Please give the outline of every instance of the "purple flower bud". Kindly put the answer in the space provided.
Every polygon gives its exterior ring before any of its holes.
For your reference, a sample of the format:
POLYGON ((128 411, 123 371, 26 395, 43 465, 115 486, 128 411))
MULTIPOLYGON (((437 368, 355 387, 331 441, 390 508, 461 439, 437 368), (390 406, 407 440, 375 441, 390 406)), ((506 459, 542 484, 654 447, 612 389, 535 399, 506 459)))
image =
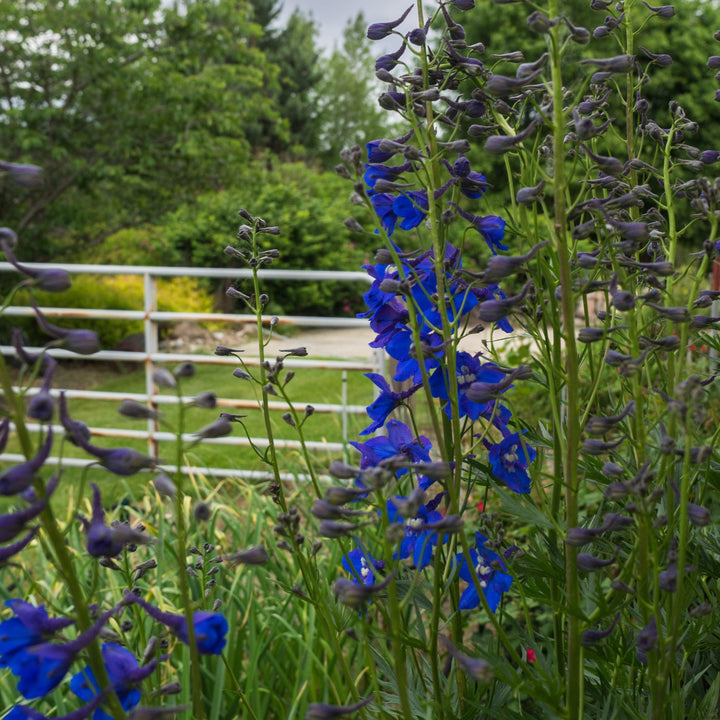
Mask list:
POLYGON ((580 571, 588 573, 597 571, 614 563, 616 558, 612 558, 607 560, 602 560, 586 553, 579 553, 577 556, 577 566, 580 571))
POLYGON ((192 401, 193 406, 205 409, 214 409, 217 405, 217 395, 211 391, 205 391, 195 396, 192 401))
POLYGON ((341 603, 353 609, 362 609, 372 597, 372 596, 381 592, 387 587, 394 577, 392 572, 381 584, 361 584, 345 578, 338 578, 333 585, 333 590, 341 603))
POLYGON ((616 177, 624 173, 624 167, 622 162, 616 158, 598 155, 593 152, 585 145, 581 143, 581 146, 585 153, 604 174, 616 177))
POLYGON ((99 458, 100 464, 114 474, 125 477, 133 475, 144 469, 154 467, 156 460, 137 451, 131 448, 120 448, 112 449, 100 448, 87 443, 80 446, 84 449, 99 458))
POLYGON ((579 61, 581 65, 593 65, 601 72, 626 74, 632 71, 635 63, 635 56, 627 55, 620 55, 610 58, 587 58, 579 61))
POLYGON ((587 455, 596 456, 609 452, 620 445, 625 439, 624 437, 614 442, 605 442, 598 440, 589 438, 584 440, 580 449, 582 453, 587 455))
POLYGON ((535 32, 542 34, 548 33, 553 26, 557 25, 558 19, 552 20, 542 12, 536 10, 529 15, 527 19, 527 24, 528 28, 535 32))
POLYGON ((100 350, 100 345, 98 337, 96 333, 88 330, 71 330, 51 324, 40 311, 35 302, 30 300, 37 318, 38 324, 44 332, 60 341, 58 344, 72 352, 84 355, 94 354, 100 350))
POLYGON ((153 483, 155 488, 158 492, 160 494, 167 497, 174 497, 177 491, 177 489, 171 478, 166 473, 161 473, 154 478, 153 483))
POLYGON ((487 283, 493 284, 498 282, 508 276, 517 273, 527 261, 533 258, 541 249, 549 244, 548 240, 534 245, 527 254, 519 256, 507 256, 493 255, 489 260, 483 275, 483 280, 487 283))
POLYGON ((490 300, 485 301, 479 304, 477 308, 478 317, 486 322, 497 322, 505 317, 513 311, 514 307, 520 304, 534 285, 532 281, 528 281, 518 294, 509 298, 490 300))
POLYGON ((565 540, 566 544, 572 547, 581 547, 593 541, 599 533, 598 529, 577 527, 568 529, 565 540))
POLYGON ((475 0, 451 0, 452 4, 459 10, 464 11, 472 10, 475 6, 475 0))
POLYGON ((618 613, 607 630, 602 631, 592 630, 587 630, 582 633, 581 640, 581 645, 585 647, 591 647, 598 644, 612 632, 617 624, 619 617, 619 613, 618 613))
POLYGON ((710 511, 706 508, 692 503, 687 504, 688 515, 690 522, 697 526, 703 527, 708 525, 711 523, 712 519, 710 511))
POLYGON ((603 494, 606 499, 611 500, 620 500, 625 498, 629 493, 628 487, 624 482, 611 482, 605 489, 603 494))
POLYGON ((383 55, 378 58, 375 63, 375 68, 376 72, 381 70, 390 71, 398 64, 399 59, 405 51, 406 47, 405 41, 399 49, 393 53, 383 55))
POLYGON ((653 303, 646 302, 646 306, 650 307, 656 311, 661 316, 670 320, 675 323, 682 323, 690 321, 691 317, 687 308, 683 306, 677 307, 665 307, 657 305, 653 303))
POLYGON ((586 424, 585 430, 588 434, 595 435, 601 435, 607 433, 620 423, 623 419, 634 412, 635 405, 633 401, 629 401, 624 408, 618 415, 603 417, 590 417, 586 424))
POLYGON ((543 71, 542 67, 523 77, 518 77, 514 78, 493 74, 487 82, 484 89, 486 93, 494 97, 506 98, 522 90, 524 86, 530 83, 536 78, 540 76, 543 71))
POLYGON ((709 151, 704 151, 700 154, 700 158, 703 163, 707 165, 713 164, 720 160, 720 151, 716 151, 708 150, 709 151))
POLYGON ((36 475, 43 466, 49 455, 53 440, 53 435, 52 426, 48 427, 44 443, 39 449, 36 455, 30 460, 24 463, 13 466, 0 473, 0 495, 8 496, 20 493, 30 487, 34 480, 36 475))
POLYGON ((191 362, 187 361, 180 364, 173 370, 174 377, 178 379, 183 378, 190 378, 194 376, 196 371, 195 364, 191 362))
POLYGON ((393 32, 394 28, 401 24, 405 19, 413 8, 415 6, 411 5, 397 20, 389 22, 371 24, 367 31, 367 38, 371 40, 379 40, 389 36, 393 32))
POLYGON ((523 140, 527 139, 534 130, 537 124, 537 120, 533 119, 524 131, 514 136, 497 135, 488 137, 484 148, 489 154, 496 155, 502 155, 515 149, 523 140))
POLYGON ((353 523, 330 520, 321 520, 319 527, 318 533, 321 537, 334 538, 346 537, 356 532, 358 528, 373 524, 372 521, 357 524, 353 523))
POLYGON ((27 523, 39 515, 45 508, 49 499, 57 486, 59 481, 59 476, 53 475, 48 482, 45 491, 45 495, 36 502, 22 510, 12 513, 0 515, 0 543, 6 543, 14 539, 18 534, 24 530, 27 523))
POLYGON ((42 183, 42 169, 36 165, 11 163, 4 161, 0 161, 0 172, 7 173, 12 181, 21 186, 29 188, 36 186, 42 183))
POLYGON ((350 479, 356 477, 360 471, 360 468, 348 465, 340 461, 333 461, 328 468, 328 473, 334 477, 341 479, 350 479))
POLYGON ((264 546, 259 545, 254 547, 232 553, 223 557, 223 560, 233 564, 258 565, 263 565, 268 563, 270 559, 267 551, 264 546))
POLYGON ((200 429, 194 434, 198 441, 203 439, 224 437, 232 432, 232 427, 231 422, 227 414, 223 414, 216 420, 200 429))
POLYGON ((156 368, 152 375, 153 381, 158 387, 175 388, 177 384, 174 375, 164 368, 156 368))
POLYGON ((520 188, 516 195, 516 203, 529 207, 543 199, 543 189, 546 181, 543 178, 536 186, 520 188))
POLYGON ((653 616, 650 621, 638 634, 636 641, 636 656, 638 660, 644 664, 647 664, 647 655, 648 651, 656 649, 658 641, 658 632, 655 617, 653 616))
POLYGON ((671 5, 666 5, 654 7, 650 5, 644 0, 642 0, 642 4, 652 12, 658 17, 665 19, 672 18, 675 14, 675 8, 671 5))
POLYGON ((441 635, 440 638, 447 649, 449 654, 454 658, 471 679, 478 683, 487 684, 492 680, 493 676, 492 666, 487 661, 477 658, 473 658, 460 652, 453 644, 448 637, 441 635))
POLYGON ((11 264, 20 272, 29 278, 34 286, 41 290, 58 293, 63 292, 71 287, 71 282, 69 274, 65 271, 60 269, 48 269, 36 270, 19 264, 11 249, 11 245, 16 244, 13 242, 8 242, 3 237, 6 233, 0 234, 0 246, 5 254, 8 261, 11 264))
MULTIPOLYGON (((330 504, 339 506, 357 499, 368 494, 368 488, 363 488, 330 487, 326 491, 323 499, 330 504)), ((353 477, 360 471, 356 470, 351 477, 353 477)))
POLYGON ((118 413, 123 416, 135 419, 158 419, 158 412, 133 400, 124 400, 118 408, 118 413))
POLYGON ((28 404, 27 412, 28 416, 41 422, 47 422, 51 421, 54 413, 54 401, 50 391, 50 387, 53 375, 57 365, 56 361, 50 356, 46 356, 43 384, 37 394, 33 395, 28 404))
POLYGON ((568 19, 567 17, 563 17, 564 21, 570 32, 571 39, 578 44, 584 45, 589 43, 591 36, 589 30, 583 27, 573 25, 568 19))

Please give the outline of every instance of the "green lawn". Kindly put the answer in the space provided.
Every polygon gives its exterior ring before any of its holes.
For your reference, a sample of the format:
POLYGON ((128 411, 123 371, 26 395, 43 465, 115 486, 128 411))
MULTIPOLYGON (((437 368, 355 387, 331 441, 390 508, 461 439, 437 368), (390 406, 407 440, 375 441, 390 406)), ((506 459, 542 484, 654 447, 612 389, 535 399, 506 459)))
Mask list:
MULTIPOLYGON (((342 399, 343 378, 341 370, 297 368, 295 376, 287 386, 288 392, 301 417, 306 403, 340 404, 342 399)), ((197 365, 195 377, 182 380, 183 395, 188 398, 211 389, 219 398, 255 400, 255 384, 233 377, 233 366, 197 365)), ((187 465, 228 468, 239 470, 263 470, 267 467, 251 448, 200 443, 190 448, 185 456, 187 465)), ((146 421, 126 418, 118 414, 119 401, 83 400, 73 399, 68 402, 70 415, 91 427, 105 427, 142 430, 146 428, 146 421)), ((192 407, 185 412, 185 432, 194 432, 215 420, 222 410, 247 414, 244 424, 251 437, 265 438, 264 419, 259 409, 239 409, 224 407, 209 410, 192 407)), ((89 389, 122 393, 144 393, 144 373, 139 370, 131 373, 88 372, 89 389)), ((306 440, 318 442, 342 442, 342 417, 340 413, 324 413, 316 412, 304 424, 306 440)), ((151 477, 145 472, 128 479, 113 478, 111 487, 104 479, 111 477, 104 469, 90 471, 89 482, 101 482, 116 498, 128 489, 134 494, 151 477)), ((348 404, 367 405, 373 400, 373 385, 359 372, 347 372, 348 404)), ((297 440, 297 431, 282 420, 285 410, 272 412, 272 426, 276 439, 297 440)), ((101 447, 130 446, 142 452, 148 452, 145 440, 109 438, 96 436, 91 441, 101 447)), ((300 450, 282 448, 278 451, 284 471, 303 472, 300 450)), ((175 405, 161 405, 163 425, 160 430, 173 431, 177 427, 178 411, 175 405)), ((348 440, 357 439, 358 432, 370 422, 365 415, 348 415, 348 440)), ((317 469, 324 469, 339 453, 314 451, 317 469)), ((159 453, 162 460, 173 463, 176 451, 173 443, 161 443, 159 453)), ((80 469, 69 468, 62 486, 75 485, 81 475, 80 469)), ((66 442, 62 446, 63 455, 73 457, 87 457, 84 452, 66 442)), ((18 445, 12 438, 7 452, 18 452, 18 445)), ((244 436, 243 428, 239 424, 235 426, 235 435, 244 436)), ((53 453, 60 452, 61 445, 56 441, 53 453)), ((172 390, 162 389, 161 394, 174 394, 172 390)))

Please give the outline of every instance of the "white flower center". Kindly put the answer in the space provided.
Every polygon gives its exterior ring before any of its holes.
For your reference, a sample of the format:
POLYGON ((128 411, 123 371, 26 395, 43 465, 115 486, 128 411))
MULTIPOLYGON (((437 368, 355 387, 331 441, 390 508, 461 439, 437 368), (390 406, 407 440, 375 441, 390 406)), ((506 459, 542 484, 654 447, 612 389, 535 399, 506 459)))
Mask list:
POLYGON ((503 456, 503 460, 506 465, 513 465, 517 463, 519 459, 517 452, 518 446, 514 444, 503 456))
POLYGON ((459 385, 469 384, 475 382, 477 378, 476 374, 472 373, 470 369, 466 366, 462 366, 460 369, 460 374, 458 379, 459 385))
POLYGON ((365 557, 361 557, 360 564, 360 574, 363 579, 367 578, 371 571, 368 567, 365 557))

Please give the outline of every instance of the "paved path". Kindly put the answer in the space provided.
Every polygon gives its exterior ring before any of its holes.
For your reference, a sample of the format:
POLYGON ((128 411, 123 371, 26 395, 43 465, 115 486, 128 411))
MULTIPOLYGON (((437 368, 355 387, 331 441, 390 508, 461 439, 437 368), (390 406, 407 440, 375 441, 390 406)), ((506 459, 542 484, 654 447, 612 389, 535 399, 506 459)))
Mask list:
MULTIPOLYGON (((269 351, 275 355, 279 350, 302 346, 306 347, 312 358, 345 358, 349 359, 370 358, 374 351, 369 345, 376 335, 368 328, 353 328, 351 329, 316 329, 304 331, 291 337, 273 338, 268 345, 269 351)), ((460 348, 471 353, 482 352, 489 355, 493 348, 500 354, 504 348, 514 347, 531 341, 519 334, 507 335, 502 332, 492 333, 488 330, 465 338, 462 342, 460 348)), ((250 354, 257 346, 253 340, 241 345, 250 354)))

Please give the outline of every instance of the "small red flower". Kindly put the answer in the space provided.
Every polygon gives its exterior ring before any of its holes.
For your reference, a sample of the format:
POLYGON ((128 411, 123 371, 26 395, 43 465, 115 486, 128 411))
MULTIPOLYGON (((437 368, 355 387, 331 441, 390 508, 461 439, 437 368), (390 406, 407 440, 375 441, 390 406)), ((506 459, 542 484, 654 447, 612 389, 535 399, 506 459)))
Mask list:
POLYGON ((536 655, 534 651, 532 649, 528 648, 526 651, 527 662, 530 663, 536 662, 536 655))

